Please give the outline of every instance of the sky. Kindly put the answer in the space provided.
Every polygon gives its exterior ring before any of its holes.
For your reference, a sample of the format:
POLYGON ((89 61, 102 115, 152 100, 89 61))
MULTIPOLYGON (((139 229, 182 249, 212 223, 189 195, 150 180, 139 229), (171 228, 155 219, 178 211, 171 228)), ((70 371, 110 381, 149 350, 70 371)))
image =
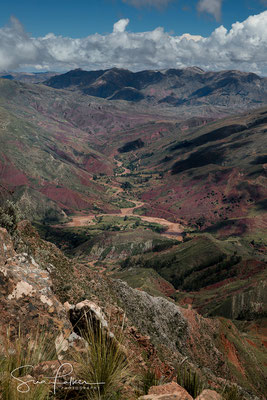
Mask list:
POLYGON ((53 0, 9 0, 1 4, 0 25, 0 71, 65 71, 76 68, 88 70, 103 69, 114 67, 126 68, 134 71, 148 69, 182 68, 195 65, 207 70, 237 69, 267 76, 267 0, 53 0))

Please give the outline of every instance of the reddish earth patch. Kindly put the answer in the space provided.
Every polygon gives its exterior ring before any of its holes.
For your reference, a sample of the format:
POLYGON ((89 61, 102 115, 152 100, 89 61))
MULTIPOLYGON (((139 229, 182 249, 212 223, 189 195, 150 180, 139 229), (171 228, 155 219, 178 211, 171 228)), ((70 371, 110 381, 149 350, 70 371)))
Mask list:
POLYGON ((253 342, 250 340, 246 338, 245 340, 252 346, 256 348, 257 348, 257 345, 253 342))
MULTIPOLYGON (((187 345, 190 346, 190 351, 195 359, 201 360, 201 365, 209 366, 214 364, 214 354, 210 353, 209 348, 207 344, 211 339, 211 335, 217 331, 217 323, 213 319, 205 318, 200 317, 198 313, 189 306, 187 309, 181 307, 180 310, 187 321, 189 330, 188 334, 187 345)), ((221 361, 223 360, 223 354, 217 355, 221 361)))
MULTIPOLYGON (((251 259, 249 260, 245 260, 240 262, 235 268, 236 276, 231 278, 229 278, 208 286, 207 286, 201 290, 203 290, 207 291, 217 289, 237 280, 248 280, 248 278, 252 278, 257 274, 265 270, 266 266, 267 265, 263 262, 256 260, 251 259)), ((255 284, 251 281, 247 281, 248 285, 245 286, 247 287, 252 286, 255 284)))
POLYGON ((10 187, 15 186, 19 186, 26 185, 29 183, 26 175, 15 167, 15 166, 10 163, 4 164, 0 162, 0 179, 2 182, 10 187))
POLYGON ((154 282, 155 287, 162 293, 166 296, 168 297, 174 294, 176 291, 172 285, 165 281, 160 279, 155 279, 154 282))
POLYGON ((193 298, 189 297, 186 297, 182 299, 179 303, 182 305, 192 305, 193 303, 193 298))
POLYGON ((104 163, 103 160, 97 158, 96 156, 92 155, 88 155, 88 156, 83 166, 86 170, 87 171, 91 173, 104 173, 108 175, 112 174, 112 166, 110 166, 104 163))
POLYGON ((76 175, 80 181, 83 186, 90 187, 94 187, 99 193, 105 192, 105 190, 102 185, 98 184, 97 182, 93 181, 93 176, 89 173, 80 169, 78 170, 76 170, 76 175))
POLYGON ((258 339, 256 340, 260 340, 261 344, 266 348, 267 348, 267 330, 266 321, 262 319, 261 323, 258 324, 257 322, 251 323, 253 324, 249 327, 248 331, 258 339))
POLYGON ((210 172, 209 174, 198 175, 191 178, 186 173, 182 173, 172 176, 168 176, 167 183, 153 188, 144 193, 142 199, 150 205, 149 211, 149 215, 155 215, 165 217, 166 213, 175 215, 175 218, 185 219, 192 225, 199 225, 202 230, 211 226, 215 223, 219 223, 213 227, 224 236, 235 234, 236 235, 241 235, 248 231, 256 229, 266 229, 267 220, 261 220, 261 216, 254 218, 244 218, 250 208, 254 206, 255 202, 262 200, 267 196, 264 190, 260 185, 252 185, 237 168, 228 169, 210 172), (200 217, 201 219, 201 225, 197 224, 200 217))
POLYGON ((246 232, 252 232, 256 230, 260 230, 263 231, 266 229, 267 225, 267 216, 263 214, 258 216, 254 216, 250 218, 239 218, 235 220, 230 220, 224 225, 226 226, 221 227, 219 233, 221 238, 231 236, 237 236, 241 235, 246 232))
POLYGON ((245 372, 238 358, 238 353, 233 343, 232 343, 228 340, 224 334, 222 334, 221 337, 222 343, 227 354, 229 361, 241 372, 243 376, 245 376, 245 372))
POLYGON ((227 279, 226 279, 220 282, 207 286, 204 288, 202 289, 205 290, 211 290, 219 288, 228 284, 234 281, 236 279, 234 278, 229 278, 227 279))
POLYGON ((266 263, 261 261, 250 259, 252 260, 246 260, 241 262, 239 270, 241 280, 242 279, 247 279, 251 277, 253 277, 258 273, 265 270, 266 266, 266 263))
POLYGON ((80 209, 89 208, 91 204, 91 202, 95 200, 90 197, 90 202, 82 198, 80 194, 71 190, 67 188, 56 187, 55 185, 51 184, 49 184, 40 191, 49 198, 55 201, 60 205, 71 210, 72 209, 76 210, 80 209))
MULTIPOLYGON (((76 172, 76 176, 78 177, 82 185, 88 187, 92 186, 92 176, 88 173, 84 171, 80 170, 76 172)), ((101 186, 99 186, 99 189, 101 189, 101 186)))

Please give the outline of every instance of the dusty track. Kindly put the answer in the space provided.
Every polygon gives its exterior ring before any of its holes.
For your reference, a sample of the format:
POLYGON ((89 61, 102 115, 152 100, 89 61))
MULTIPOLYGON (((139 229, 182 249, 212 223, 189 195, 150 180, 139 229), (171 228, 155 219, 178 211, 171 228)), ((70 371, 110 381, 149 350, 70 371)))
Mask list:
POLYGON ((120 167, 124 169, 124 173, 123 171, 120 175, 125 175, 129 173, 130 173, 132 172, 128 169, 124 167, 123 166, 121 161, 116 161, 118 169, 119 167, 120 169, 120 167))
MULTIPOLYGON (((134 210, 145 205, 146 203, 134 200, 127 199, 136 205, 130 208, 121 208, 120 213, 112 214, 98 214, 97 217, 106 216, 115 216, 119 217, 130 216, 139 217, 143 221, 152 223, 156 223, 166 227, 166 231, 162 233, 163 236, 181 241, 182 241, 182 234, 184 230, 182 225, 178 223, 174 223, 162 218, 153 217, 145 216, 134 214, 134 210)), ((58 225, 55 227, 77 227, 86 226, 90 224, 94 224, 95 215, 91 214, 85 215, 74 215, 71 221, 63 225, 58 225)), ((116 190, 117 191, 113 194, 117 197, 119 193, 124 192, 122 188, 114 185, 110 185, 103 183, 101 183, 105 186, 107 186, 116 190)), ((131 171, 122 167, 122 162, 117 161, 117 166, 124 168, 124 172, 120 175, 124 175, 131 172, 131 171)))
MULTIPOLYGON (((160 218, 138 215, 134 214, 134 210, 144 205, 145 203, 135 201, 135 206, 131 208, 122 208, 121 213, 113 214, 98 214, 97 217, 104 216, 109 216, 113 217, 115 216, 119 217, 130 216, 139 217, 143 221, 153 223, 157 223, 167 227, 166 231, 162 233, 163 236, 171 238, 174 238, 178 240, 182 240, 183 226, 178 223, 174 223, 162 218, 160 218)), ((77 215, 72 217, 72 221, 71 221, 66 224, 62 225, 58 225, 58 227, 77 227, 86 226, 90 224, 94 224, 93 220, 95 217, 95 215, 77 215)))

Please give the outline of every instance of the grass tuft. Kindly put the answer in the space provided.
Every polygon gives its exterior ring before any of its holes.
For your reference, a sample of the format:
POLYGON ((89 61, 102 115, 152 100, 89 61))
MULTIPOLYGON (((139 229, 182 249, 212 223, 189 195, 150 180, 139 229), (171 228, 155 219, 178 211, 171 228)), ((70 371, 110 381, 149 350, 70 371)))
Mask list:
POLYGON ((195 398, 204 390, 204 386, 196 372, 193 372, 185 367, 179 367, 177 371, 177 383, 181 386, 194 398, 195 398))
POLYGON ((19 400, 23 399, 32 400, 45 400, 49 398, 49 385, 45 383, 36 385, 35 386, 32 382, 27 385, 21 383, 23 379, 27 381, 31 380, 32 366, 35 366, 44 361, 55 359, 57 358, 54 342, 47 334, 39 330, 30 334, 29 337, 24 337, 19 328, 17 335, 13 338, 10 330, 8 328, 6 336, 3 340, 0 353, 0 396, 1 400, 19 400))
POLYGON ((242 400, 243 397, 241 396, 240 395, 237 387, 235 386, 231 386, 233 387, 226 387, 223 392, 222 395, 223 399, 226 400, 242 400))
POLYGON ((144 372, 141 378, 141 389, 143 394, 146 395, 149 393, 149 389, 153 386, 158 386, 161 382, 161 380, 158 373, 157 372, 154 368, 150 368, 145 371, 144 372))
POLYGON ((86 391, 85 395, 87 399, 92 399, 111 400, 120 398, 120 394, 124 386, 130 383, 132 376, 130 367, 128 362, 123 344, 123 326, 119 328, 115 338, 109 330, 103 328, 100 322, 86 316, 86 328, 80 332, 81 336, 85 339, 88 344, 87 349, 84 353, 74 355, 75 360, 79 365, 79 369, 78 374, 80 379, 97 384, 86 391))

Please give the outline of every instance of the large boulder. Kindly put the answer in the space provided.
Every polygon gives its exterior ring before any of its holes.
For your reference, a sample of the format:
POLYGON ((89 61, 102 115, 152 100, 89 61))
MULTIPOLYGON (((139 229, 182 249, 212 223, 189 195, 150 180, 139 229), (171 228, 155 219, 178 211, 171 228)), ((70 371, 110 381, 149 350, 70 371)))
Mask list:
POLYGON ((140 397, 139 400, 185 400, 192 399, 192 397, 185 397, 182 395, 178 393, 174 393, 175 394, 152 395, 148 395, 140 397))
MULTIPOLYGON (((139 400, 193 400, 193 397, 182 387, 174 382, 163 385, 155 386, 151 387, 148 395, 140 397, 139 400)), ((206 389, 194 400, 222 400, 222 396, 217 392, 212 390, 206 389)))
POLYGON ((68 302, 64 303, 65 308, 68 312, 70 320, 74 328, 74 331, 79 334, 81 330, 86 331, 89 323, 95 326, 100 324, 102 328, 108 328, 108 324, 105 316, 103 312, 99 306, 93 302, 88 300, 85 300, 75 305, 70 305, 68 302))
POLYGON ((223 400, 222 396, 218 393, 217 392, 212 390, 206 389, 195 399, 198 400, 223 400))
POLYGON ((140 398, 140 400, 193 400, 192 396, 182 387, 176 383, 172 382, 164 385, 154 386, 152 386, 149 391, 149 394, 140 398))

